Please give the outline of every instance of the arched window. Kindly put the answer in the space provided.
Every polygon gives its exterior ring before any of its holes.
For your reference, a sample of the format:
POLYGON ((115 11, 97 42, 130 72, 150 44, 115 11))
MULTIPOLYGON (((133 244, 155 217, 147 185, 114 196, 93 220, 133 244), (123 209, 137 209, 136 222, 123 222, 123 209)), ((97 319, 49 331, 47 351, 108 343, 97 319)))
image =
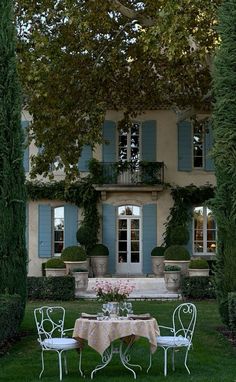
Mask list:
POLYGON ((216 251, 216 223, 211 210, 206 206, 199 206, 194 208, 193 214, 194 224, 194 254, 214 254, 216 251))

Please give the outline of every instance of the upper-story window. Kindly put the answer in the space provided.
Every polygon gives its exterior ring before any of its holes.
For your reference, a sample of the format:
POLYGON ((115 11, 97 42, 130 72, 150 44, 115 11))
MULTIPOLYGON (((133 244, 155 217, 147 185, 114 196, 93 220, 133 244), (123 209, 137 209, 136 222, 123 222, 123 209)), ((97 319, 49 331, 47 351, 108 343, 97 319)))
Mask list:
POLYGON ((123 162, 128 161, 135 162, 139 161, 140 157, 140 123, 136 122, 134 123, 133 123, 128 131, 126 131, 122 129, 119 130, 119 143, 118 152, 119 160, 123 162))
POLYGON ((204 131, 203 124, 194 124, 193 127, 193 167, 196 168, 203 168, 204 166, 204 149, 203 151, 204 143, 204 131))
POLYGON ((214 254, 216 251, 216 223, 211 210, 205 206, 194 207, 194 212, 193 216, 194 222, 194 253, 199 255, 204 254, 214 254))
POLYGON ((53 252, 54 256, 60 255, 64 247, 64 207, 60 206, 62 207, 55 207, 53 210, 53 223, 54 221, 53 228, 53 252))

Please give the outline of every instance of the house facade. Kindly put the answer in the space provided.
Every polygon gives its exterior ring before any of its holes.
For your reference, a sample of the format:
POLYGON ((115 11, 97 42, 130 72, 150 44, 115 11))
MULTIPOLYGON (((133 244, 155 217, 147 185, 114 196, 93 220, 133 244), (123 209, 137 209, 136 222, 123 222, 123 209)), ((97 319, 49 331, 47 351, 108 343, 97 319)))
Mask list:
MULTIPOLYGON (((119 275, 146 275, 152 273, 151 252, 154 247, 162 245, 167 221, 173 202, 170 188, 177 186, 184 187, 193 184, 198 187, 208 184, 215 185, 214 167, 209 154, 212 144, 211 125, 205 121, 207 115, 198 115, 198 120, 204 122, 196 125, 189 120, 178 122, 176 114, 168 110, 154 110, 145 112, 134 119, 131 127, 127 132, 118 128, 118 123, 123 117, 122 112, 108 111, 102 128, 105 143, 92 151, 89 146, 85 147, 79 162, 80 173, 84 176, 88 173, 88 163, 91 158, 97 159, 103 168, 104 182, 93 185, 100 196, 98 207, 100 219, 99 241, 109 247, 109 273, 119 275)), ((83 218, 83 211, 77 206, 61 200, 44 200, 28 201, 27 212, 27 242, 29 257, 28 271, 30 276, 40 276, 42 272, 42 264, 50 257, 59 256, 63 248, 72 245, 76 245, 76 232, 83 218)), ((210 209, 205 204, 197 205, 193 203, 192 208, 193 219, 189 227, 190 239, 187 246, 192 256, 214 258, 216 249, 216 225, 210 209)), ((32 143, 25 151, 24 163, 27 178, 30 168, 30 156, 39 151, 32 143)), ((27 127, 31 117, 25 112, 22 116, 22 126, 27 127)), ((64 178, 63 171, 54 172, 55 182, 64 178)))

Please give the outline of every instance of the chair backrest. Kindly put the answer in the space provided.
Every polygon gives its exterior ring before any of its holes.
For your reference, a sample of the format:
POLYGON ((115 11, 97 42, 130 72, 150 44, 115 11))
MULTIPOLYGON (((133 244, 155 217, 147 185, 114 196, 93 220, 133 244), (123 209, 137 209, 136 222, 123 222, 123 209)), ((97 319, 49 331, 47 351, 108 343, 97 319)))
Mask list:
POLYGON ((39 338, 38 339, 40 343, 44 341, 44 339, 49 338, 58 337, 62 337, 63 333, 64 326, 65 312, 65 308, 58 306, 42 306, 42 307, 34 309, 34 316, 38 333, 39 338))
POLYGON ((183 303, 178 306, 174 311, 173 316, 173 327, 175 335, 181 335, 186 338, 188 338, 191 342, 194 331, 196 322, 197 313, 197 310, 195 305, 191 303, 183 303))

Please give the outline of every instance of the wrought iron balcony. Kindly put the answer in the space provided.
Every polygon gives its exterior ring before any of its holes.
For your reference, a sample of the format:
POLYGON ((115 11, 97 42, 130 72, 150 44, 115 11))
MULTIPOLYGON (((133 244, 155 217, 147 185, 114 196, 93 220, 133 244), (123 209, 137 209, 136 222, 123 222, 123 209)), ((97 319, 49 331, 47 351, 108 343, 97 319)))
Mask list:
POLYGON ((133 185, 162 185, 164 182, 164 162, 154 162, 140 161, 138 162, 101 162, 99 163, 101 171, 100 170, 99 182, 100 184, 133 185))

